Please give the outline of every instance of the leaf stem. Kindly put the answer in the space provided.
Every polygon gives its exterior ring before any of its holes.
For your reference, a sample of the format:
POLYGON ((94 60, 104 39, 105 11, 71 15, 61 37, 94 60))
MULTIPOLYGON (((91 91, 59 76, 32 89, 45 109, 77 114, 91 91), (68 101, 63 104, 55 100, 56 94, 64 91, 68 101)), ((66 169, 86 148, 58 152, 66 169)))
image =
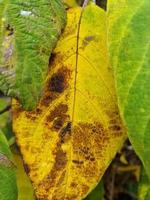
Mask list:
POLYGON ((11 109, 11 105, 6 106, 5 108, 0 111, 0 115, 10 110, 11 109))

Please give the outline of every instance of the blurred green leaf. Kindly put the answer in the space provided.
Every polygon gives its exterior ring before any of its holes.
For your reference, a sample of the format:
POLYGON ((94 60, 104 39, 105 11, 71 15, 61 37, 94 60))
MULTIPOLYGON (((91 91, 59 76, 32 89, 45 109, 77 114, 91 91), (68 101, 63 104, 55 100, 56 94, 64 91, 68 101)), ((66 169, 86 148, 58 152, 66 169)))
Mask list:
POLYGON ((24 169, 24 166, 23 161, 20 154, 17 152, 13 152, 13 155, 15 163, 17 167, 17 172, 16 170, 17 175, 17 179, 18 193, 18 200, 35 200, 34 191, 34 190, 28 176, 27 175, 24 169))
POLYGON ((77 1, 75 0, 63 0, 63 1, 65 5, 66 6, 70 8, 78 6, 77 1))
POLYGON ((138 200, 150 200, 150 180, 147 175, 143 167, 142 170, 139 186, 138 196, 138 200))
POLYGON ((85 199, 86 200, 103 200, 104 198, 104 188, 103 183, 101 180, 100 182, 94 190, 92 191, 91 192, 85 199))
POLYGON ((0 200, 17 200, 17 189, 16 178, 15 165, 13 164, 11 151, 10 150, 6 139, 3 133, 0 130, 0 200))
POLYGON ((8 110, 5 112, 1 113, 1 111, 5 110, 6 107, 6 109, 10 107, 11 102, 10 98, 2 97, 0 99, 0 128, 5 135, 8 141, 8 142, 10 146, 10 142, 9 142, 11 139, 11 143, 12 145, 12 140, 14 139, 12 139, 14 136, 12 131, 11 116, 10 112, 8 110))
POLYGON ((142 161, 147 173, 150 178, 150 55, 150 14, 149 16, 150 8, 150 0, 134 0, 126 1, 108 0, 108 39, 110 59, 111 65, 113 66, 115 74, 117 92, 120 111, 128 130, 128 135, 133 146, 136 152, 142 161))
MULTIPOLYGON (((5 113, 0 114, 0 129, 3 129, 6 125, 8 121, 9 115, 9 113, 7 112, 3 112, 5 113)), ((9 100, 6 98, 0 98, 0 111, 1 111, 7 107, 9 103, 9 100)))

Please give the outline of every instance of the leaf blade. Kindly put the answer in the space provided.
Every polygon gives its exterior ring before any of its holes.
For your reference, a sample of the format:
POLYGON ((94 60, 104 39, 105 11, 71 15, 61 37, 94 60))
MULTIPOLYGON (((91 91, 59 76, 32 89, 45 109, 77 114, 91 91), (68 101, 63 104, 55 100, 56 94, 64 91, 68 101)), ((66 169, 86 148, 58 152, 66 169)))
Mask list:
POLYGON ((11 162, 12 157, 7 141, 2 132, 0 130, 0 199, 3 200, 16 200, 17 198, 17 192, 16 177, 14 165, 12 161, 11 162))
POLYGON ((3 40, 0 45, 2 61, 1 65, 0 74, 0 87, 3 92, 8 95, 15 97, 20 100, 24 108, 31 110, 35 108, 40 97, 41 96, 47 72, 47 68, 49 60, 50 55, 61 33, 62 28, 64 28, 66 18, 65 11, 62 4, 61 0, 55 0, 49 1, 47 0, 35 2, 27 1, 23 3, 19 2, 17 0, 7 3, 5 11, 2 17, 3 21, 3 29, 1 34, 3 34, 3 40))
POLYGON ((58 44, 53 53, 53 58, 50 63, 49 74, 47 78, 47 83, 43 97, 39 104, 38 109, 34 112, 24 112, 16 101, 13 105, 13 125, 19 145, 24 158, 30 169, 30 177, 34 184, 38 198, 51 199, 82 199, 95 187, 117 150, 124 140, 126 136, 123 130, 116 103, 113 75, 109 66, 107 57, 106 38, 106 13, 95 5, 91 5, 86 7, 82 15, 82 19, 80 21, 81 12, 81 8, 71 9, 68 12, 68 24, 58 44), (102 51, 98 52, 101 46, 102 51), (79 31, 79 21, 81 22, 79 31), (95 35, 95 27, 97 28, 95 35), (97 18, 101 19, 99 22, 97 18))
POLYGON ((110 54, 111 63, 114 68, 115 73, 116 83, 119 105, 122 116, 128 129, 128 134, 131 141, 137 153, 140 157, 145 167, 147 172, 150 177, 149 171, 150 167, 149 152, 149 143, 148 145, 150 126, 149 117, 150 101, 149 103, 150 95, 150 89, 148 83, 150 79, 149 60, 149 39, 150 41, 149 32, 150 22, 148 14, 150 6, 149 2, 144 0, 142 1, 130 1, 130 3, 125 1, 119 2, 110 0, 108 6, 108 22, 109 24, 108 35, 110 54))

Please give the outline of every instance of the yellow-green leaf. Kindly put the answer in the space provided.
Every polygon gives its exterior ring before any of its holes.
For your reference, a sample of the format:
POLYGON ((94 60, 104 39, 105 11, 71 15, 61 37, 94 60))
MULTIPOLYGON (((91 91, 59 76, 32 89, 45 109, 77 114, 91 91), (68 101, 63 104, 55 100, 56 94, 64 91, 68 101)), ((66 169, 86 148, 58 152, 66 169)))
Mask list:
POLYGON ((143 167, 142 170, 140 181, 139 184, 138 196, 138 200, 149 200, 150 198, 150 181, 143 167))
POLYGON ((36 110, 31 112, 27 112, 22 110, 18 102, 13 101, 13 127, 16 134, 17 140, 22 152, 24 159, 30 170, 29 175, 35 188, 38 199, 51 200, 79 200, 84 198, 97 184, 126 136, 123 130, 116 103, 113 75, 108 59, 106 31, 106 13, 101 9, 93 4, 87 7, 81 15, 81 8, 76 8, 68 10, 68 21, 67 26, 56 48, 53 53, 49 68, 49 74, 44 94, 36 110))
POLYGON ((75 0, 63 0, 64 4, 68 7, 74 7, 78 6, 77 1, 75 0))
POLYGON ((26 165, 24 164, 23 163, 23 162, 20 155, 14 152, 13 153, 13 157, 17 168, 16 172, 17 178, 18 194, 18 200, 35 200, 34 191, 30 181, 27 175, 25 170, 24 169, 26 165))
POLYGON ((8 99, 6 98, 0 98, 0 127, 1 131, 4 127, 6 127, 7 122, 8 124, 9 113, 4 111, 7 110, 8 106, 9 102, 10 103, 8 99))
POLYGON ((127 127, 129 137, 137 154, 138 154, 141 159, 150 178, 150 83, 150 57, 149 59, 150 51, 150 17, 149 13, 150 9, 150 0, 129 0, 131 1, 123 0, 120 1, 116 0, 108 0, 108 40, 110 56, 111 65, 113 66, 115 74, 117 92, 119 105, 121 113, 127 127))

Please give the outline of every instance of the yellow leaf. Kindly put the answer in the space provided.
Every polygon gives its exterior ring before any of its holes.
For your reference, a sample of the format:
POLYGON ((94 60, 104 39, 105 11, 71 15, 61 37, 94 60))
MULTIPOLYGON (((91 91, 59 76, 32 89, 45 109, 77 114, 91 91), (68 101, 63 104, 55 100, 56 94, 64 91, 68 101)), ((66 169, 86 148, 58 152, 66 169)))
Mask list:
POLYGON ((13 127, 16 134, 17 140, 24 158, 30 169, 29 175, 35 188, 38 199, 49 200, 81 200, 96 186, 114 156, 116 152, 123 142, 126 136, 123 130, 116 103, 113 74, 108 61, 106 30, 106 13, 94 4, 86 7, 81 15, 81 8, 75 8, 68 11, 68 21, 67 26, 56 48, 53 53, 49 68, 49 73, 44 94, 36 110, 31 112, 27 112, 22 110, 18 102, 13 101, 13 127))

